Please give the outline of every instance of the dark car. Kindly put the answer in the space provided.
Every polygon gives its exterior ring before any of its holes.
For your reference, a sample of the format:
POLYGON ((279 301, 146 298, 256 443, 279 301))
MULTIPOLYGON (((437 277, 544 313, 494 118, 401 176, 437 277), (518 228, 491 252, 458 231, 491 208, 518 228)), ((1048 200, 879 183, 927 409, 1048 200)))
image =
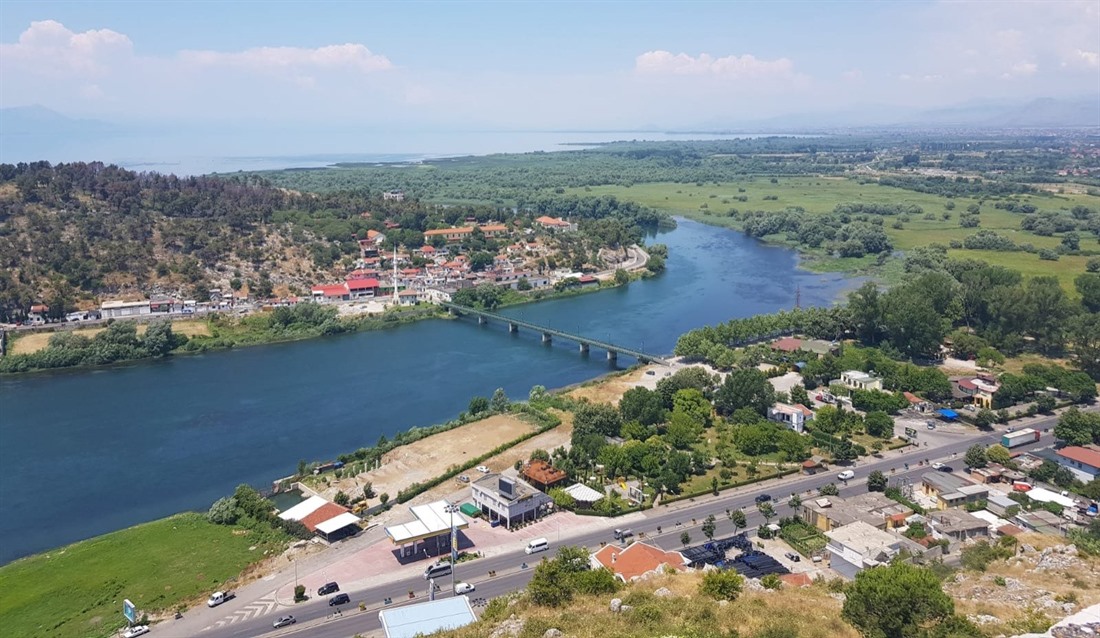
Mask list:
POLYGON ((335 582, 330 582, 325 584, 318 589, 318 595, 323 596, 339 591, 340 589, 339 585, 335 582))
POLYGON ((755 503, 759 504, 771 501, 772 497, 768 494, 760 494, 755 497, 755 503))
POLYGON ((350 602, 350 596, 345 593, 341 593, 337 595, 330 598, 328 602, 329 606, 335 606, 348 603, 350 602))
POLYGON ((953 471, 952 467, 948 465, 943 465, 942 467, 938 468, 937 469, 942 472, 948 472, 948 473, 953 471))

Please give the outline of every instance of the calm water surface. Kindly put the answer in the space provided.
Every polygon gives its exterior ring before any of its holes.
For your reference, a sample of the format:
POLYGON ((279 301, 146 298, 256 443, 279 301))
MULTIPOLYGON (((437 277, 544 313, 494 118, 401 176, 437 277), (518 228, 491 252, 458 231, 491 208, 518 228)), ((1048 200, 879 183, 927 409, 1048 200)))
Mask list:
MULTIPOLYGON (((562 341, 545 348, 533 332, 509 335, 505 326, 437 320, 381 331, 244 349, 94 371, 37 375, 0 381, 0 562, 185 510, 202 509, 243 482, 263 486, 294 471, 299 460, 327 460, 413 426, 424 426, 453 418, 474 395, 488 396, 499 386, 515 398, 525 398, 532 385, 559 387, 592 378, 610 370, 603 351, 593 349, 589 357, 579 356, 575 344, 562 341)), ((762 245, 738 233, 681 220, 679 228, 656 239, 670 246, 667 272, 652 280, 636 282, 624 288, 508 309, 506 314, 654 353, 671 353, 677 337, 690 328, 793 306, 799 286, 803 305, 828 305, 854 281, 798 271, 794 252, 762 245)))

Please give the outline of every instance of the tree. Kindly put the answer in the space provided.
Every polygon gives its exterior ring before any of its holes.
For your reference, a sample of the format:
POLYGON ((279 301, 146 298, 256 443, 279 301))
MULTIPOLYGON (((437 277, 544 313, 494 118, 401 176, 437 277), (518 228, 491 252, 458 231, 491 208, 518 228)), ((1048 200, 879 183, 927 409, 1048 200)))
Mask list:
POLYGON ((764 517, 766 522, 767 522, 776 515, 774 508, 770 502, 765 502, 760 504, 757 508, 760 514, 764 517))
POLYGON ((788 504, 791 509, 797 510, 801 507, 802 503, 801 497, 797 494, 792 494, 788 500, 788 504))
POLYGON ((879 470, 874 470, 868 475, 867 486, 868 490, 872 492, 885 492, 887 485, 887 477, 879 470))
POLYGON ((716 521, 714 515, 708 515, 701 527, 701 531, 708 540, 712 540, 716 530, 716 521))
POLYGON ((744 511, 738 509, 729 511, 729 518, 736 530, 744 529, 747 525, 747 520, 744 511))
POLYGON ((1100 380, 1100 313, 1082 313, 1069 322, 1069 339, 1073 345, 1074 361, 1078 367, 1095 380, 1100 380))
POLYGON ((1011 454, 1007 448, 999 444, 995 444, 988 447, 986 451, 986 456, 988 461, 1002 465, 1009 465, 1012 461, 1011 454))
POLYGON ((664 422, 668 416, 660 394, 643 387, 639 386, 630 389, 625 392, 620 400, 618 407, 624 422, 634 421, 647 426, 664 422))
POLYGON ((774 406, 774 389, 762 372, 754 368, 748 369, 738 369, 729 373, 715 395, 715 406, 720 414, 728 415, 743 407, 749 407, 761 415, 766 415, 768 407, 774 406))
POLYGON ((341 490, 337 492, 333 500, 335 504, 346 507, 350 502, 350 498, 348 494, 341 490))
POLYGON ((475 396, 470 401, 468 405, 468 411, 470 415, 475 416, 483 413, 489 410, 490 406, 489 399, 479 396, 475 396))
POLYGON ((570 579, 561 562, 555 559, 542 562, 536 566, 533 576, 527 587, 527 593, 533 603, 540 606, 551 607, 562 607, 573 600, 573 591, 570 585, 570 579))
POLYGON ((223 525, 233 525, 238 519, 237 503, 234 497, 222 497, 213 503, 207 514, 207 518, 211 523, 223 525))
POLYGON ((992 411, 987 408, 982 408, 975 416, 975 425, 982 429, 989 429, 996 421, 996 416, 992 411))
POLYGON ((801 384, 797 384, 792 386, 789 392, 790 394, 790 402, 793 404, 799 404, 807 406, 811 405, 808 393, 805 387, 801 384))
POLYGON ((841 615, 865 636, 872 638, 906 638, 916 635, 921 628, 937 624, 951 617, 954 612, 954 604, 951 598, 943 592, 939 579, 931 570, 900 562, 884 566, 862 570, 845 590, 846 597, 841 615))
POLYGON ((1056 400, 1052 395, 1044 393, 1037 396, 1035 402, 1036 407, 1040 413, 1048 414, 1054 410, 1057 404, 1056 400))
POLYGON ((985 447, 980 444, 976 444, 969 447, 964 458, 967 467, 974 468, 984 468, 988 464, 985 447))
POLYGON ((894 420, 884 412, 880 411, 875 411, 867 414, 864 420, 864 425, 868 434, 880 438, 889 438, 893 436, 894 432, 894 420))
POLYGON ((833 483, 828 483, 828 484, 821 486, 818 491, 821 496, 835 496, 839 495, 839 490, 837 486, 833 483))
POLYGON ((614 277, 614 282, 618 285, 623 285, 629 283, 630 277, 628 273, 624 269, 620 268, 615 270, 614 277))
POLYGON ((622 418, 618 410, 612 405, 601 403, 586 403, 579 406, 574 415, 574 428, 573 437, 575 441, 582 434, 596 434, 607 437, 619 436, 622 425, 622 418))
POLYGON ((769 573, 762 577, 760 581, 762 586, 769 590, 779 590, 782 586, 782 581, 779 576, 773 573, 769 573))
POLYGON ((493 412, 498 414, 507 412, 510 408, 510 401, 502 388, 497 388, 494 393, 490 401, 490 410, 493 412))
POLYGON ((1100 274, 1084 273, 1077 276, 1074 281, 1076 290, 1081 296, 1081 301, 1085 308, 1094 313, 1100 312, 1100 274))
POLYGON ((381 505, 385 506, 389 500, 390 498, 389 494, 387 493, 382 493, 379 497, 379 498, 381 505))
POLYGON ((686 388, 677 391, 673 397, 673 411, 682 413, 690 417, 695 423, 704 428, 710 426, 712 418, 713 407, 700 390, 693 388, 686 388))
POLYGON ((741 592, 743 581, 743 577, 733 569, 723 570, 705 571, 700 586, 700 593, 713 599, 731 601, 735 600, 741 592))
POLYGON ((671 417, 664 437, 669 444, 678 449, 688 449, 697 441, 702 431, 702 427, 694 422, 690 417, 679 411, 674 411, 671 417))
POLYGON ((375 497, 375 493, 372 482, 368 481, 364 483, 362 489, 363 495, 365 499, 370 499, 375 497))
POLYGON ((1076 407, 1072 407, 1060 416, 1059 420, 1054 429, 1055 436, 1070 445, 1083 446, 1092 443, 1100 443, 1100 414, 1094 413, 1082 412, 1076 407))
POLYGON ((691 537, 688 531, 683 531, 680 537, 680 540, 683 546, 688 546, 691 542, 691 537))

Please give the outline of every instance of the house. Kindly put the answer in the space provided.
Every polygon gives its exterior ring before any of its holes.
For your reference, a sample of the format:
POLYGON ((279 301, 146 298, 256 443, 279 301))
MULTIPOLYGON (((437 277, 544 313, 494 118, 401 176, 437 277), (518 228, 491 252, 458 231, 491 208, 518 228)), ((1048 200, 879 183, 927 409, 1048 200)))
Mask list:
POLYGON ((962 541, 974 538, 989 536, 989 523, 963 510, 957 509, 948 509, 930 513, 927 518, 929 525, 934 533, 955 541, 962 541))
POLYGON ((491 521, 499 521, 509 529, 519 523, 538 519, 548 510, 552 502, 549 496, 517 478, 490 473, 471 483, 472 498, 474 505, 479 508, 484 516, 491 521))
POLYGON ((442 229, 437 229, 425 231, 424 236, 428 242, 434 237, 439 236, 448 242, 456 242, 461 241, 470 236, 474 229, 478 228, 486 238, 491 238, 507 233, 507 226, 500 224, 495 225, 475 226, 467 226, 442 229))
POLYGON ((1067 446, 1057 451, 1057 463, 1071 472, 1077 480, 1087 483, 1100 477, 1100 447, 1093 445, 1086 446, 1067 446))
POLYGON ((598 287, 599 281, 596 277, 590 274, 586 274, 578 277, 578 283, 581 288, 594 286, 598 287))
POLYGON ((358 524, 360 519, 346 508, 316 495, 278 514, 280 519, 301 522, 309 531, 318 533, 327 540, 334 540, 353 535, 360 530, 358 524))
POLYGON ((800 434, 804 432, 806 422, 813 419, 814 412, 802 404, 797 404, 793 405, 782 403, 777 403, 772 407, 768 408, 768 419, 776 422, 785 424, 788 428, 800 434))
POLYGON ((614 573, 617 578, 626 583, 642 578, 646 575, 663 573, 666 568, 681 570, 688 566, 688 562, 680 552, 664 550, 640 541, 635 541, 625 548, 609 544, 591 555, 590 560, 593 569, 605 568, 614 573))
POLYGON ((930 411, 934 407, 931 403, 917 396, 910 392, 906 391, 902 393, 903 395, 909 403, 910 409, 923 413, 930 411))
POLYGON ((870 492, 845 498, 837 496, 822 497, 802 501, 800 514, 803 521, 823 531, 829 531, 855 522, 860 521, 879 529, 891 529, 903 524, 905 518, 913 513, 911 509, 877 492, 870 492))
POLYGON ((553 467, 551 464, 541 460, 531 460, 523 466, 521 473, 522 477, 532 485, 537 488, 543 491, 547 491, 568 479, 568 474, 564 471, 553 467))
POLYGON ((922 474, 920 488, 924 493, 937 499, 937 508, 943 510, 953 507, 958 507, 987 500, 989 493, 989 489, 983 485, 977 485, 952 474, 934 471, 922 474))
POLYGON ((125 302, 126 301, 112 301, 104 302, 100 308, 102 319, 121 318, 143 315, 147 315, 151 313, 150 302, 146 301, 125 302))
POLYGON ((1045 510, 1034 510, 1027 512, 1020 512, 1014 518, 1014 522, 1020 525, 1022 528, 1044 534, 1061 535, 1066 523, 1067 522, 1057 515, 1045 510))
POLYGON ((854 579, 857 574, 864 569, 888 563, 904 550, 920 555, 926 550, 922 546, 900 535, 881 530, 863 521, 857 521, 824 533, 828 539, 826 548, 830 556, 830 567, 847 579, 854 579))
POLYGON ((990 375, 982 375, 974 378, 963 378, 953 379, 953 396, 962 399, 970 399, 975 406, 992 409, 993 397, 1000 387, 990 375))
POLYGON ((371 298, 377 296, 380 286, 380 282, 376 279, 370 278, 368 279, 349 279, 345 282, 350 299, 371 298))
POLYGON ((544 215, 535 219, 535 223, 536 223, 545 229, 553 231, 575 231, 577 228, 576 224, 573 224, 563 219, 550 217, 544 215))
POLYGON ((27 317, 31 322, 38 323, 46 321, 46 316, 49 310, 49 306, 45 304, 31 304, 27 317))
POLYGON ((340 301, 345 301, 350 299, 350 293, 345 282, 340 284, 326 285, 315 286, 311 288, 311 295, 314 301, 321 303, 340 301))
POLYGON ((174 312, 182 309, 180 301, 167 297, 154 297, 149 301, 150 313, 159 313, 164 314, 174 312))
POLYGON ((991 494, 986 500, 986 509, 993 514, 1003 517, 1008 518, 1011 512, 1016 513, 1020 508, 1020 504, 1004 495, 1000 494, 991 494))
POLYGON ((383 199, 386 201, 393 201, 402 202, 405 198, 405 194, 401 191, 388 191, 383 193, 383 199))
POLYGON ((883 391, 883 382, 881 378, 871 374, 860 371, 852 370, 841 372, 841 383, 851 389, 883 391))
POLYGON ((811 475, 827 469, 824 457, 814 455, 809 459, 803 461, 801 465, 802 471, 806 474, 811 475))
POLYGON ((403 290, 398 293, 399 304, 403 306, 413 306, 422 301, 426 300, 431 296, 417 290, 410 290, 403 290))

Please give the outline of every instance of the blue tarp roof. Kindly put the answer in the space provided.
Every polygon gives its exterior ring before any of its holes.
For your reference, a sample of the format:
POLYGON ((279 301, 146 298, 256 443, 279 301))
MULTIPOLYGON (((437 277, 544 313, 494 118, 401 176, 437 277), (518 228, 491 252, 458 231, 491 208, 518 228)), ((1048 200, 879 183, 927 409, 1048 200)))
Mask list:
POLYGON ((939 409, 938 413, 945 418, 950 419, 954 419, 958 417, 958 413, 953 410, 944 408, 946 409, 939 409))
POLYGON ((426 635, 446 629, 455 629, 477 621, 467 596, 456 596, 448 598, 384 610, 379 613, 379 617, 388 638, 413 638, 419 634, 426 635))

